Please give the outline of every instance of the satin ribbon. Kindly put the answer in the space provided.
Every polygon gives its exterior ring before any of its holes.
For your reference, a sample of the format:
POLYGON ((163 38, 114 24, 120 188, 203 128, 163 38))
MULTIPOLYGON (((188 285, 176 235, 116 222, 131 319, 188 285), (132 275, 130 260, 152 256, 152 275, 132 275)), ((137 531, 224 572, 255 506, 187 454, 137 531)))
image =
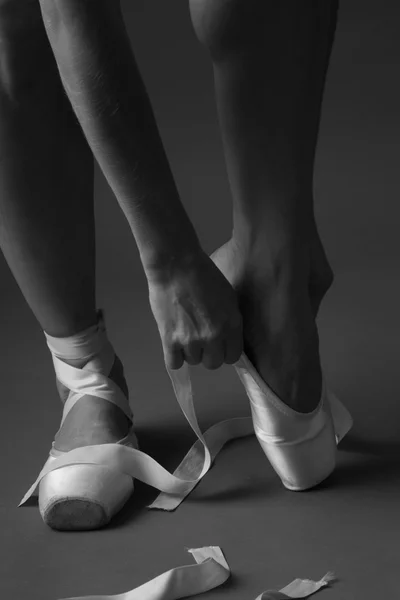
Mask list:
MULTIPOLYGON (((196 561, 196 565, 186 565, 172 569, 160 575, 140 586, 127 592, 115 595, 96 595, 67 598, 59 600, 175 600, 200 594, 222 585, 230 576, 231 570, 219 546, 211 546, 188 550, 196 561)), ((305 598, 325 587, 335 579, 332 573, 327 573, 321 580, 317 581, 297 579, 279 591, 273 590, 268 590, 259 595, 255 600, 288 600, 294 598, 305 598)))
MULTIPOLYGON (((149 507, 166 510, 174 510, 194 488, 208 471, 219 452, 228 441, 254 434, 253 422, 251 417, 229 419, 215 424, 202 434, 197 421, 193 401, 193 395, 188 365, 186 363, 179 371, 168 371, 179 404, 189 424, 198 438, 172 475, 152 458, 146 454, 134 448, 120 444, 108 444, 88 446, 72 450, 54 458, 50 464, 45 464, 37 479, 25 495, 19 505, 23 504, 34 494, 41 479, 49 472, 67 465, 80 464, 97 464, 121 471, 154 487, 162 492, 149 507)), ((219 547, 206 547, 190 550, 197 564, 175 568, 124 594, 78 597, 63 600, 173 600, 200 594, 224 583, 230 576, 229 567, 219 547)), ((63 421, 74 404, 85 393, 97 395, 114 403, 128 414, 130 409, 117 386, 110 386, 103 375, 70 366, 53 356, 58 378, 73 391, 63 414, 63 421)), ((298 579, 279 591, 269 590, 258 596, 256 600, 286 600, 290 598, 305 598, 332 582, 332 575, 328 574, 318 582, 298 579)), ((351 424, 347 410, 334 395, 330 394, 329 399, 337 443, 345 436, 351 424)))
MULTIPOLYGON (((155 500, 148 508, 167 510, 174 510, 187 496, 207 473, 220 450, 230 440, 254 434, 254 429, 251 417, 229 419, 215 424, 202 434, 198 424, 193 402, 193 394, 189 368, 186 362, 180 370, 168 370, 178 403, 190 426, 198 438, 177 468, 172 474, 150 456, 139 450, 119 443, 87 446, 74 449, 54 458, 45 464, 39 475, 19 504, 20 507, 34 494, 40 481, 47 473, 64 466, 78 464, 99 464, 127 474, 161 491, 155 500)), ((75 392, 69 399, 68 406, 64 406, 63 421, 75 402, 85 393, 99 396, 119 405, 124 412, 128 413, 125 396, 118 393, 118 386, 108 386, 104 375, 73 367, 53 356, 58 378, 75 392)), ((347 432, 346 420, 347 410, 335 396, 331 395, 330 400, 337 444, 347 432)))

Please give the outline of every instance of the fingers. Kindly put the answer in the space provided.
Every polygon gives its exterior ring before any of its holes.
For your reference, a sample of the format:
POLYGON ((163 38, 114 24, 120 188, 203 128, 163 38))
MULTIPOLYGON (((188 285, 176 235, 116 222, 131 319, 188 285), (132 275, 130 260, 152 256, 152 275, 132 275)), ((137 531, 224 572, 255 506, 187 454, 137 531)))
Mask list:
POLYGON ((181 346, 178 344, 171 344, 164 347, 164 360, 167 368, 171 370, 175 370, 179 369, 183 366, 184 360, 184 355, 181 346))
POLYGON ((230 327, 225 337, 225 364, 234 364, 239 360, 243 350, 243 321, 241 313, 239 311, 231 318, 230 327))
POLYGON ((185 347, 177 342, 175 344, 171 344, 164 349, 164 358, 166 366, 172 370, 180 369, 185 361, 190 365, 194 366, 200 364, 203 358, 203 349, 202 344, 198 341, 188 343, 185 347))
POLYGON ((241 326, 231 330, 228 335, 216 337, 210 341, 202 342, 199 340, 190 342, 184 345, 178 343, 172 344, 164 351, 165 363, 169 369, 174 370, 181 368, 185 360, 190 366, 195 366, 202 363, 204 367, 210 370, 215 370, 219 368, 224 364, 235 364, 239 359, 243 350, 243 343, 241 326))
POLYGON ((203 346, 200 341, 195 341, 197 342, 192 342, 185 347, 187 348, 183 348, 183 352, 186 362, 190 365, 194 366, 202 363, 204 355, 204 350, 203 346))
POLYGON ((240 358, 243 351, 243 339, 242 330, 240 327, 240 331, 236 331, 232 333, 227 338, 225 344, 225 363, 231 365, 237 362, 240 358))
POLYGON ((217 339, 210 342, 205 346, 203 356, 203 364, 207 369, 214 370, 220 368, 224 364, 225 352, 223 338, 217 339))
POLYGON ((224 362, 225 353, 224 350, 224 345, 222 341, 215 341, 211 343, 203 344, 197 341, 189 343, 187 346, 171 346, 164 353, 165 363, 170 370, 180 369, 185 361, 191 366, 195 366, 202 363, 208 369, 214 370, 219 368, 224 362))

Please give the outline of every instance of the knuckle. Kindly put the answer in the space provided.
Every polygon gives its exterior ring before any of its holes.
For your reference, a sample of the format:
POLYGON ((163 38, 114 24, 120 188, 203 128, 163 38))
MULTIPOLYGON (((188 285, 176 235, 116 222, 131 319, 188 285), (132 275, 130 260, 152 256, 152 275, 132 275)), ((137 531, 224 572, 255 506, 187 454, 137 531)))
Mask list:
POLYGON ((197 339, 191 339, 187 342, 186 346, 188 351, 194 353, 196 353, 200 351, 201 345, 201 341, 197 339))
POLYGON ((179 340, 175 338, 171 338, 171 339, 167 341, 166 346, 169 353, 174 354, 178 353, 181 347, 181 344, 179 340))
POLYGON ((219 342, 223 336, 223 329, 218 327, 206 331, 203 335, 203 339, 205 343, 209 344, 213 344, 219 342))

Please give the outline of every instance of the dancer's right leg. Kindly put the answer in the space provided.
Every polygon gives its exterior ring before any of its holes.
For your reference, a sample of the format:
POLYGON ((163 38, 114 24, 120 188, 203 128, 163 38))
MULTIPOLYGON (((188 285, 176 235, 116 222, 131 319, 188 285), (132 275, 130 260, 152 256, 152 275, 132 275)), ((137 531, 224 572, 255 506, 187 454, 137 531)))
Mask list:
POLYGON ((262 377, 285 403, 301 412, 311 412, 317 405, 321 396, 322 382, 317 330, 315 320, 319 305, 332 280, 332 273, 316 229, 313 207, 313 170, 325 77, 336 24, 337 0, 300 3, 295 0, 190 0, 192 21, 199 39, 209 51, 213 65, 217 105, 233 202, 233 237, 213 254, 214 261, 237 292, 243 320, 245 352, 262 377))
MULTIPOLYGON (((93 194, 93 157, 63 89, 45 30, 38 0, 0 0, 0 35, 1 47, 0 92, 0 245, 9 266, 26 300, 44 331, 51 336, 62 338, 73 336, 96 324, 95 277, 95 240, 93 194)), ((79 446, 117 441, 127 434, 130 423, 120 409, 103 399, 88 396, 73 407, 56 439, 56 448, 66 451, 79 446)), ((125 385, 120 368, 117 378, 122 389, 125 385)), ((75 367, 84 366, 75 361, 75 367)))

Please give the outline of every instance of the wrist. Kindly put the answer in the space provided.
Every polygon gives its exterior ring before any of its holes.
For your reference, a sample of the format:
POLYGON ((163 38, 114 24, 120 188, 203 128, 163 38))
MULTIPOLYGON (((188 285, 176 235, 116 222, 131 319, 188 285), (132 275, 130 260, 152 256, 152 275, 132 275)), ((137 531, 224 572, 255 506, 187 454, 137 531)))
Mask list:
POLYGON ((147 280, 159 283, 165 283, 171 280, 179 273, 193 269, 205 254, 198 241, 197 244, 187 245, 180 248, 174 248, 166 246, 160 252, 141 253, 141 259, 147 280))

